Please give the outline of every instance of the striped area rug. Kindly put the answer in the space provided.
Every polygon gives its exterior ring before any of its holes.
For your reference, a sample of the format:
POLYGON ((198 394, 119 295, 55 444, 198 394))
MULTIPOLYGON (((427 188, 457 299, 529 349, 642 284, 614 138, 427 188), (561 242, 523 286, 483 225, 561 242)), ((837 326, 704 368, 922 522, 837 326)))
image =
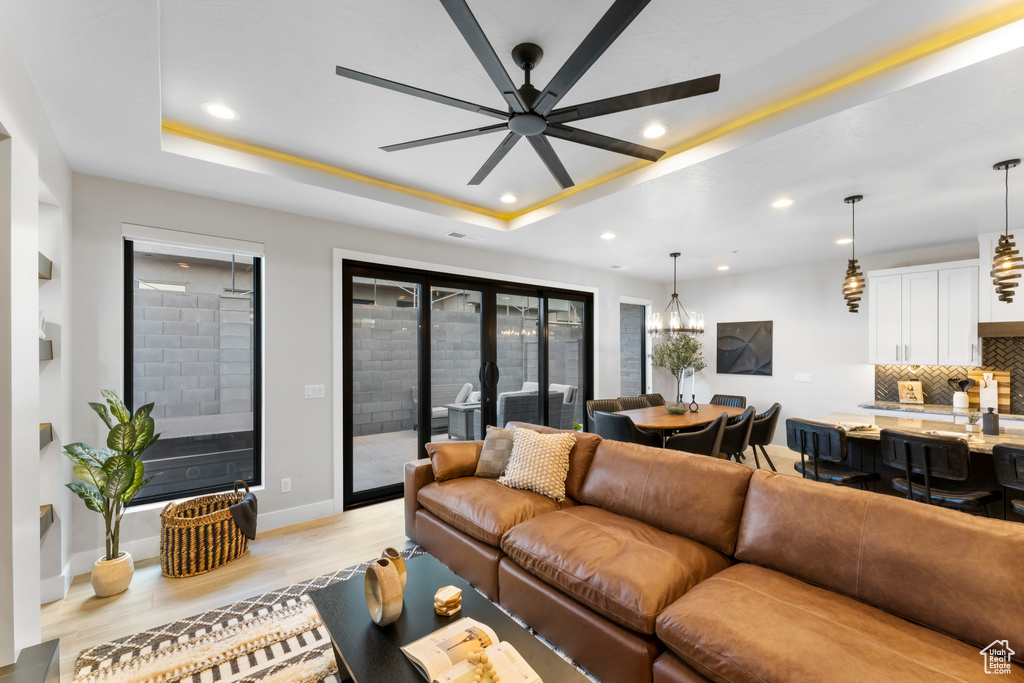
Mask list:
MULTIPOLYGON (((74 683, 177 683, 341 683, 329 637, 308 597, 307 592, 365 574, 367 563, 237 602, 231 605, 93 647, 80 653, 75 664, 74 683)), ((401 553, 407 559, 425 553, 419 546, 412 545, 401 553)))

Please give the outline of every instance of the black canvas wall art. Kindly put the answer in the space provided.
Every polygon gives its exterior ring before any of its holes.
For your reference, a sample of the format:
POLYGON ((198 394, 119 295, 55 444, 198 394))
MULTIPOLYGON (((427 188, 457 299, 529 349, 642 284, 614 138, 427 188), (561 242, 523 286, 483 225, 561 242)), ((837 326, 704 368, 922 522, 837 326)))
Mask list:
POLYGON ((738 374, 772 376, 773 321, 717 323, 717 374, 738 374))

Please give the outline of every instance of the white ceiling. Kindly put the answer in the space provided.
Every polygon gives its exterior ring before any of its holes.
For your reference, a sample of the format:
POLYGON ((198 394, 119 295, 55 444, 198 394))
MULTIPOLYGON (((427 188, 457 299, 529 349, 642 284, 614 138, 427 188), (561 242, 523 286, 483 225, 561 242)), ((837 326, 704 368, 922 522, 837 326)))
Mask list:
MULTIPOLYGON (((160 3, 0 0, 0 4, 73 170, 437 239, 452 229, 484 237, 478 247, 527 255, 543 250, 547 258, 625 266, 629 275, 664 281, 672 275, 667 252, 681 250, 681 278, 710 276, 724 263, 735 272, 846 256, 849 248, 833 244, 849 230, 848 193, 867 196, 858 207, 858 254, 968 241, 1002 226, 1002 183, 990 166, 1003 158, 1024 155, 1024 50, 1015 34, 997 45, 986 37, 879 77, 566 199, 529 146, 520 142, 480 187, 465 185, 502 137, 498 134, 386 154, 378 146, 495 123, 493 119, 336 77, 336 64, 502 110, 502 100, 439 3, 429 0, 295 0, 285 3, 232 0, 164 0, 160 3), (178 122, 255 145, 501 212, 500 194, 514 192, 521 207, 555 199, 554 205, 518 221, 518 230, 487 230, 485 221, 404 195, 343 184, 323 174, 295 171, 207 146, 169 145, 160 120, 178 122), (208 118, 198 107, 204 101, 223 101, 241 111, 241 120, 225 123, 208 118), (798 200, 790 209, 772 210, 769 203, 782 195, 798 200), (607 229, 619 234, 614 242, 597 239, 607 229)), ((568 105, 721 72, 719 93, 581 122, 578 127, 666 149, 977 17, 1018 4, 1005 0, 654 0, 559 104, 568 105), (668 136, 651 144, 639 132, 655 120, 669 126, 668 136)), ((522 80, 508 53, 518 42, 536 41, 546 52, 533 80, 541 88, 610 5, 610 1, 470 0, 470 6, 516 84, 522 80)), ((552 144, 578 185, 627 166, 630 158, 553 139, 552 144)), ((1011 177, 1011 216, 1024 216, 1024 173, 1011 177)))

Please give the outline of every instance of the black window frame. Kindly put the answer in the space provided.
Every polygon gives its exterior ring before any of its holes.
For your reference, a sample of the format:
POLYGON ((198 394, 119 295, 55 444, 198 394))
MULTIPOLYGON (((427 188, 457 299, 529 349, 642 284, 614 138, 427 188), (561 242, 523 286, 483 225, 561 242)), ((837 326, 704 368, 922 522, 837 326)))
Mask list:
MULTIPOLYGON (((253 373, 252 377, 253 439, 253 477, 243 480, 250 488, 263 485, 262 420, 263 398, 263 254, 247 254, 253 257, 253 373)), ((134 406, 134 293, 135 289, 134 264, 134 238, 123 237, 123 259, 124 321, 122 399, 132 414, 139 406, 134 406)), ((219 484, 214 486, 199 487, 169 494, 149 496, 142 495, 143 491, 132 500, 128 507, 165 502, 209 494, 221 493, 232 490, 232 484, 219 484)), ((176 244, 187 249, 191 245, 176 244)))

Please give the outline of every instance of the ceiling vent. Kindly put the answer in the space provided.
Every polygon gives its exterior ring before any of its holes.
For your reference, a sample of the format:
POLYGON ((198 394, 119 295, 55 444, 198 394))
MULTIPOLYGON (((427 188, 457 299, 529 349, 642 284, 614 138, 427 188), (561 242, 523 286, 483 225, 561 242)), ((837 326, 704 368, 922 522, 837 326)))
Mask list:
POLYGON ((446 234, 445 236, 450 238, 464 241, 475 242, 481 241, 483 238, 478 236, 466 234, 458 232, 453 231, 446 234))

